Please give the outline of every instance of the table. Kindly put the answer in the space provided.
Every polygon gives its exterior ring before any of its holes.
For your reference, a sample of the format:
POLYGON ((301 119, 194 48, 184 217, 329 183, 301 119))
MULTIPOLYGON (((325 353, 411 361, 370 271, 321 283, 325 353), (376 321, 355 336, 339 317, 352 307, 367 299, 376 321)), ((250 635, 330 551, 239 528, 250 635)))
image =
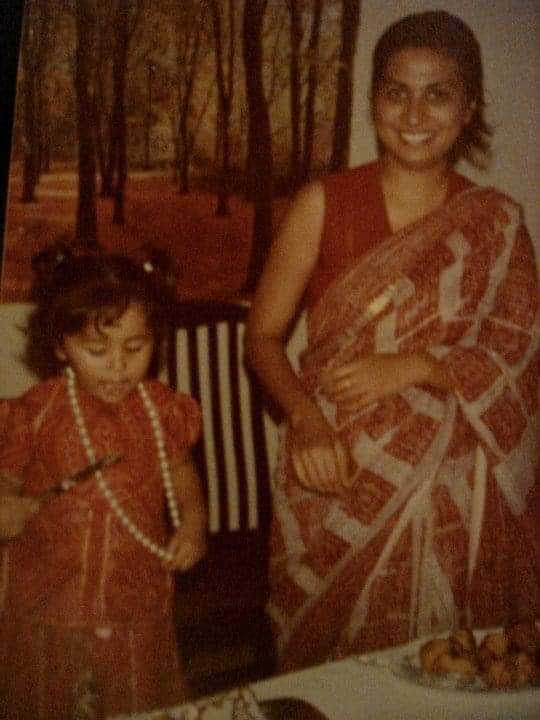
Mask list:
MULTIPOLYGON (((285 696, 307 700, 331 720, 432 720, 538 720, 540 716, 540 691, 538 687, 512 691, 476 692, 424 687, 396 674, 392 669, 405 654, 416 653, 420 640, 406 645, 371 654, 316 666, 310 669, 274 677, 251 684, 245 692, 260 702, 285 696)), ((237 689, 224 696, 205 699, 175 708, 132 716, 131 720, 238 720, 249 720, 249 716, 233 715, 232 708, 241 691, 237 689)), ((254 712, 253 719, 260 720, 254 712)))

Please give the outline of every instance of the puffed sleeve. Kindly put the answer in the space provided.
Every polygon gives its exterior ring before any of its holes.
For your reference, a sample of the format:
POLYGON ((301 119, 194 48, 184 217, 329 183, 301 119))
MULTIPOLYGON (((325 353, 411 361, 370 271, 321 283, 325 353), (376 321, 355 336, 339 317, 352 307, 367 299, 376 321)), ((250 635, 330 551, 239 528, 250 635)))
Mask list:
POLYGON ((32 441, 30 407, 25 395, 20 398, 3 400, 0 403, 0 473, 7 477, 21 477, 32 452, 32 441))
POLYGON ((192 397, 186 394, 178 393, 154 380, 149 387, 160 416, 165 436, 166 443, 172 458, 180 455, 195 444, 201 435, 201 413, 199 403, 192 397))

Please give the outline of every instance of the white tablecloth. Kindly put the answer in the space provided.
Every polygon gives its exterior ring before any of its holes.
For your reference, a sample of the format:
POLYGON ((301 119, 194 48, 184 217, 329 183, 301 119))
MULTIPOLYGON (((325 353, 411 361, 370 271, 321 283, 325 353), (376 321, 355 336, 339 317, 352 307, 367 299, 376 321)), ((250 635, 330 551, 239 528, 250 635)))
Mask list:
MULTIPOLYGON (((307 700, 327 716, 328 720, 540 720, 540 688, 525 689, 512 691, 478 691, 432 688, 422 686, 397 674, 392 669, 403 656, 416 652, 420 641, 407 645, 360 657, 321 665, 302 671, 274 677, 249 685, 249 693, 259 701, 287 696, 307 700)), ((130 716, 142 720, 236 720, 231 710, 238 695, 237 690, 225 696, 143 715, 130 716)))

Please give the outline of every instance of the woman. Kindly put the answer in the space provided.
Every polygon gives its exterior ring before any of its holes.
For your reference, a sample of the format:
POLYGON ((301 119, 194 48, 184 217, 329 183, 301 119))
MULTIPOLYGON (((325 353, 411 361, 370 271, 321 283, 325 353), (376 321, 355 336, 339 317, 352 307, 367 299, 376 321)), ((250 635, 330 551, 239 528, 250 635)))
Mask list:
POLYGON ((320 180, 299 191, 278 234, 254 300, 247 335, 247 356, 288 420, 276 477, 269 603, 282 671, 403 642, 415 637, 464 625, 481 626, 504 623, 512 617, 540 617, 539 529, 538 433, 539 301, 534 252, 518 206, 499 190, 478 187, 452 169, 460 156, 476 164, 488 152, 490 131, 485 122, 480 48, 468 25, 445 12, 429 12, 404 18, 385 31, 375 48, 371 91, 372 117, 381 155, 376 162, 320 180), (308 313, 308 348, 303 357, 301 377, 294 374, 284 354, 284 336, 304 297, 308 313))

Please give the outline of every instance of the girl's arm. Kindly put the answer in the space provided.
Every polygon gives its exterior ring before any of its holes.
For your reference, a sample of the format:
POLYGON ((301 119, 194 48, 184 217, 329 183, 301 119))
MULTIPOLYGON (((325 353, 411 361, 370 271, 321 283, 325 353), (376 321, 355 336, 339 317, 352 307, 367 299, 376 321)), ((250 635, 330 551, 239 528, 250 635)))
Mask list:
POLYGON ((186 456, 178 461, 171 470, 172 480, 180 510, 181 520, 181 526, 174 534, 169 544, 168 548, 174 559, 166 564, 169 569, 184 571, 189 569, 205 556, 206 550, 206 539, 207 519, 206 504, 198 473, 190 454, 186 452, 186 456))
POLYGON ((326 493, 347 482, 347 457, 344 449, 318 407, 307 394, 287 358, 283 340, 298 308, 308 282, 317 262, 325 212, 324 192, 321 184, 315 183, 300 191, 288 212, 274 242, 254 299, 248 322, 246 337, 246 354, 249 362, 272 397, 277 401, 290 423, 288 438, 292 461, 299 481, 306 486, 326 493))

